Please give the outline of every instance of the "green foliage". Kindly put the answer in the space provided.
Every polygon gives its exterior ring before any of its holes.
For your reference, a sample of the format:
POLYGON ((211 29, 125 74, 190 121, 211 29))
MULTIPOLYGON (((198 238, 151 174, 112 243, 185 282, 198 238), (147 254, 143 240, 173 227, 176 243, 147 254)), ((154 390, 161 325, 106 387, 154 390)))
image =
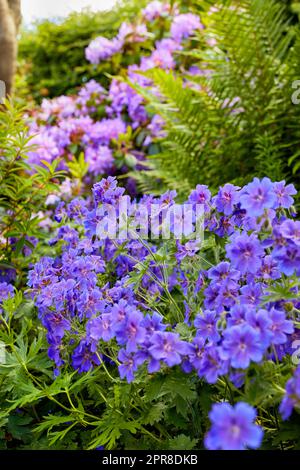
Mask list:
MULTIPOLYGON (((180 368, 163 366, 158 373, 149 374, 145 366, 140 368, 133 383, 121 381, 118 371, 117 347, 105 346, 104 354, 113 358, 115 364, 101 362, 94 370, 81 375, 74 371, 66 359, 60 375, 53 378, 53 365, 48 356, 45 333, 33 304, 23 292, 28 264, 50 250, 59 254, 60 242, 50 248, 44 243, 48 237, 39 226, 46 196, 56 190, 62 175, 56 162, 38 167, 33 175, 25 157, 31 147, 21 116, 23 112, 8 102, 0 114, 0 266, 16 273, 16 294, 2 303, 0 326, 0 449, 94 449, 102 445, 107 449, 200 449, 209 426, 208 414, 213 402, 225 400, 231 403, 246 401, 258 409, 258 422, 267 431, 263 447, 275 449, 299 448, 299 422, 294 417, 284 425, 277 413, 277 407, 284 394, 284 387, 293 367, 289 357, 281 363, 270 361, 251 365, 245 377, 245 386, 237 388, 222 376, 215 385, 208 385, 194 373, 184 374, 180 368), (38 240, 42 241, 33 253, 27 256, 38 240)), ((154 70, 148 73, 162 96, 153 95, 149 90, 134 86, 147 99, 150 112, 160 113, 166 122, 168 135, 161 143, 161 153, 149 157, 148 169, 135 175, 142 189, 161 192, 165 186, 175 188, 183 195, 200 181, 215 188, 223 182, 241 183, 255 175, 267 175, 273 179, 299 177, 299 108, 291 103, 292 83, 297 77, 300 53, 300 31, 289 26, 285 6, 273 0, 205 1, 188 2, 202 12, 207 28, 203 34, 217 40, 217 48, 207 49, 204 36, 194 41, 194 49, 182 59, 198 58, 200 68, 213 71, 209 76, 189 77, 194 86, 187 87, 185 78, 160 70, 154 70), (219 4, 220 12, 209 17, 204 15, 210 4, 219 4)), ((61 24, 41 23, 36 32, 26 33, 21 42, 21 56, 25 59, 26 85, 36 100, 44 87, 51 96, 74 91, 79 84, 92 77, 105 81, 104 72, 118 72, 123 63, 115 62, 115 70, 89 67, 83 59, 83 49, 95 34, 114 35, 120 22, 138 10, 140 3, 99 15, 74 15, 61 24)), ((138 259, 127 283, 133 283, 136 294, 148 307, 163 314, 184 340, 190 340, 193 332, 183 321, 184 297, 179 291, 169 291, 167 280, 175 266, 171 245, 166 244, 154 254, 149 248, 149 256, 141 263, 138 259), (144 274, 152 275, 153 260, 162 270, 162 295, 151 295, 143 286, 144 274)), ((204 240, 201 253, 182 262, 187 270, 198 278, 199 271, 219 261, 224 245, 214 234, 204 240)), ((296 279, 271 287, 266 302, 294 299, 300 282, 296 279)), ((88 171, 81 152, 76 160, 70 160, 68 168, 73 180, 81 181, 88 171)), ((135 157, 129 152, 124 156, 121 151, 121 141, 115 141, 117 166, 135 167, 135 157)), ((190 285, 190 305, 196 313, 201 310, 203 298, 193 294, 194 290, 190 285)), ((115 276, 113 259, 98 282, 104 285, 115 276)), ((62 344, 62 358, 71 360, 67 347, 62 344)), ((120 140, 131 142, 130 127, 120 140)), ((114 257, 127 253, 121 244, 114 257)), ((75 336, 79 337, 85 331, 79 327, 75 336)), ((76 333, 67 331, 67 341, 76 333)))
POLYGON ((207 29, 200 33, 194 49, 184 55, 197 59, 199 68, 205 73, 200 76, 186 76, 191 83, 187 86, 185 78, 163 70, 152 70, 148 74, 160 91, 162 98, 153 95, 147 90, 139 90, 147 99, 150 109, 161 114, 167 124, 168 137, 161 142, 161 153, 150 156, 150 171, 144 171, 135 176, 142 190, 155 190, 167 187, 175 188, 184 194, 198 183, 202 182, 216 188, 227 181, 242 184, 257 176, 267 176, 274 180, 285 178, 299 182, 299 106, 292 104, 293 82, 298 79, 300 28, 290 26, 286 5, 274 0, 243 0, 239 2, 227 1, 214 2, 219 8, 219 12, 202 16, 207 29), (216 47, 207 46, 206 40, 216 40, 216 47))
POLYGON ((24 110, 17 107, 6 100, 5 107, 0 110, 0 146, 1 150, 0 165, 0 269, 11 269, 15 270, 18 278, 17 285, 22 283, 25 272, 21 269, 28 264, 24 259, 25 250, 31 251, 33 247, 33 239, 41 239, 43 235, 39 226, 41 219, 39 212, 43 207, 46 196, 57 186, 53 183, 63 174, 57 170, 57 160, 50 165, 44 161, 44 167, 38 166, 33 174, 32 169, 28 164, 26 157, 28 151, 32 148, 27 133, 27 129, 22 118, 24 110))
POLYGON ((32 100, 39 102, 45 97, 52 97, 74 93, 78 87, 93 78, 105 85, 108 80, 104 73, 114 74, 119 66, 119 62, 114 64, 115 70, 106 64, 99 68, 92 66, 85 58, 85 49, 93 38, 100 36, 105 36, 109 38, 115 36, 122 22, 134 18, 146 1, 126 0, 110 11, 95 13, 87 11, 80 13, 72 13, 66 20, 54 22, 50 21, 44 21, 37 23, 35 29, 23 31, 19 43, 19 67, 16 84, 16 95, 27 103, 32 100))
POLYGON ((144 372, 135 386, 122 382, 119 377, 111 377, 103 366, 81 376, 76 372, 66 371, 53 381, 51 371, 52 365, 47 357, 44 333, 40 330, 30 345, 27 339, 33 336, 32 323, 24 316, 16 324, 14 317, 16 310, 8 308, 4 305, 3 321, 0 327, 0 342, 5 345, 6 354, 0 365, 0 427, 0 438, 1 448, 13 447, 26 448, 77 448, 94 449, 99 446, 103 446, 107 449, 124 448, 182 449, 186 448, 191 449, 197 447, 200 438, 198 429, 188 430, 187 423, 193 415, 198 415, 198 399, 193 381, 188 376, 183 377, 179 370, 171 371, 167 374, 160 374, 154 378, 144 372))

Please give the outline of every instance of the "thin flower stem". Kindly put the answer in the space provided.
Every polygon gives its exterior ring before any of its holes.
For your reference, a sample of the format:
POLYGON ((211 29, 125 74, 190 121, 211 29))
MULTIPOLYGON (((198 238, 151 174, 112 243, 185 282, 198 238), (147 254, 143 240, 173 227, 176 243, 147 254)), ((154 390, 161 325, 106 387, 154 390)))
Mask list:
POLYGON ((138 265, 142 266, 146 271, 147 269, 147 275, 160 287, 164 290, 167 296, 169 301, 174 305, 177 312, 179 314, 177 318, 179 322, 180 321, 182 320, 182 313, 177 304, 170 293, 167 286, 163 283, 150 271, 149 272, 149 267, 140 261, 128 254, 126 254, 127 257, 132 260, 138 265))
POLYGON ((96 355, 101 363, 101 364, 103 367, 107 375, 112 382, 116 382, 117 381, 116 379, 112 377, 107 368, 103 360, 98 352, 96 352, 96 355))

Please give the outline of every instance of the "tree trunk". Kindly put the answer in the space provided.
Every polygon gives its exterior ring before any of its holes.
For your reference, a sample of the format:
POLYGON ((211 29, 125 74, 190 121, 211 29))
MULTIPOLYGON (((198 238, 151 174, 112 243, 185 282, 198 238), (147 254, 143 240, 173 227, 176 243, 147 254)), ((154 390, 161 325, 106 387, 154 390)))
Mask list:
POLYGON ((12 90, 14 73, 15 73, 17 53, 17 36, 19 27, 21 20, 21 11, 20 0, 0 0, 0 80, 4 81, 6 88, 6 93, 11 94, 12 90))

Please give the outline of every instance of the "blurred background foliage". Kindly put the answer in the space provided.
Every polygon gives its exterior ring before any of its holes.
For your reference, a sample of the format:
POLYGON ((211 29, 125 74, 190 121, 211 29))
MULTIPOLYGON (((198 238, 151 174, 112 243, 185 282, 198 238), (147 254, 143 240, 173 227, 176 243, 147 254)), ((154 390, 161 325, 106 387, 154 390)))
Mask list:
POLYGON ((28 103, 33 101, 39 103, 45 97, 50 98, 64 94, 71 94, 75 92, 76 88, 92 78, 105 83, 108 79, 104 76, 105 72, 113 73, 117 71, 119 64, 115 64, 115 70, 113 70, 104 63, 101 68, 96 68, 85 59, 85 49, 94 37, 103 36, 110 38, 115 36, 120 26, 123 21, 132 21, 147 2, 147 0, 126 0, 115 6, 112 10, 95 13, 88 10, 78 13, 72 13, 67 19, 56 22, 48 20, 35 23, 34 27, 30 29, 23 29, 19 41, 19 62, 16 80, 16 96, 28 103))
MULTIPOLYGON (((116 35, 121 23, 125 21, 132 21, 146 4, 148 0, 122 0, 113 9, 96 13, 86 10, 81 13, 72 13, 68 18, 54 22, 49 20, 36 22, 31 28, 23 28, 19 38, 19 48, 18 67, 15 88, 17 98, 26 104, 31 103, 40 103, 44 97, 51 98, 65 94, 73 94, 77 88, 90 79, 94 78, 106 85, 108 80, 105 73, 113 74, 118 72, 120 65, 127 65, 128 57, 124 56, 124 64, 115 63, 115 69, 111 70, 111 64, 104 63, 99 67, 95 67, 86 61, 84 51, 92 39, 98 36, 104 36, 110 38, 116 35)), ((207 5, 221 4, 219 0, 204 0, 200 2, 193 0, 181 0, 179 3, 188 10, 194 10, 199 11, 207 9, 207 5)), ((300 15, 300 2, 296 0, 277 0, 279 4, 288 6, 291 23, 298 23, 300 15)), ((233 3, 239 4, 237 0, 233 3)))
MULTIPOLYGON (((205 182, 215 188, 227 181, 242 185, 254 176, 268 176, 274 180, 285 178, 299 186, 300 178, 300 133, 299 129, 300 107, 293 104, 291 100, 293 92, 292 83, 300 77, 300 2, 291 0, 180 0, 181 9, 198 13, 203 17, 208 37, 218 39, 218 48, 203 47, 203 40, 195 41, 193 48, 189 53, 197 59, 201 70, 210 70, 212 74, 192 78, 198 91, 184 87, 184 78, 159 70, 151 77, 165 99, 158 101, 144 90, 139 90, 148 102, 150 112, 160 113, 167 123, 167 137, 160 143, 159 154, 156 146, 153 158, 148 156, 150 169, 133 174, 142 192, 160 192, 168 188, 175 188, 184 195, 199 182, 205 182), (219 14, 207 16, 210 6, 231 5, 219 14)), ((95 13, 88 12, 71 14, 66 20, 58 23, 48 21, 38 22, 33 30, 23 30, 19 44, 19 66, 16 83, 16 96, 26 107, 41 102, 44 97, 50 98, 62 95, 75 93, 82 84, 94 78, 107 88, 110 79, 108 75, 122 75, 122 71, 136 59, 134 50, 94 67, 85 58, 84 50, 92 39, 100 35, 111 37, 115 36, 122 22, 135 20, 148 0, 125 0, 110 11, 95 13)))
MULTIPOLYGON (((202 16, 205 25, 204 38, 215 41, 215 47, 205 46, 201 34, 188 55, 198 60, 200 75, 188 77, 193 86, 186 87, 184 78, 178 74, 161 70, 150 71, 149 75, 160 92, 159 99, 148 90, 138 89, 148 102, 148 107, 163 117, 167 124, 167 136, 161 143, 160 152, 149 157, 151 169, 134 175, 143 192, 162 191, 166 188, 176 189, 185 196, 199 181, 216 189, 226 182, 243 185, 255 176, 262 177, 267 176, 276 181, 283 179, 294 182, 299 188, 300 182, 300 135, 299 131, 300 107, 291 100, 300 76, 300 31, 298 17, 294 13, 296 4, 274 0, 213 1, 220 11, 202 16)), ((197 12, 206 2, 196 0, 193 7, 197 12)))

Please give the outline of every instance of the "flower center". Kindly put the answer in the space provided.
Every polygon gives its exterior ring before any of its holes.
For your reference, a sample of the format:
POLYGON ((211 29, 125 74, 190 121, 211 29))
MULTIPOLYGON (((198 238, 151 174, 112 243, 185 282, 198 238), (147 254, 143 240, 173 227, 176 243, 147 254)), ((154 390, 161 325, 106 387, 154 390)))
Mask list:
POLYGON ((259 202, 262 202, 264 199, 264 192, 263 194, 262 190, 258 190, 258 192, 255 197, 255 200, 259 202))
POLYGON ((131 326, 130 324, 129 331, 131 335, 135 335, 137 331, 137 327, 136 326, 132 324, 131 326))
POLYGON ((238 438, 240 435, 241 431, 239 427, 240 426, 235 425, 232 425, 231 428, 231 433, 234 438, 238 438))
POLYGON ((244 252, 244 257, 247 258, 251 258, 252 254, 251 250, 249 249, 245 249, 244 252))
POLYGON ((164 351, 168 353, 172 352, 172 345, 169 343, 165 343, 164 346, 164 351))

